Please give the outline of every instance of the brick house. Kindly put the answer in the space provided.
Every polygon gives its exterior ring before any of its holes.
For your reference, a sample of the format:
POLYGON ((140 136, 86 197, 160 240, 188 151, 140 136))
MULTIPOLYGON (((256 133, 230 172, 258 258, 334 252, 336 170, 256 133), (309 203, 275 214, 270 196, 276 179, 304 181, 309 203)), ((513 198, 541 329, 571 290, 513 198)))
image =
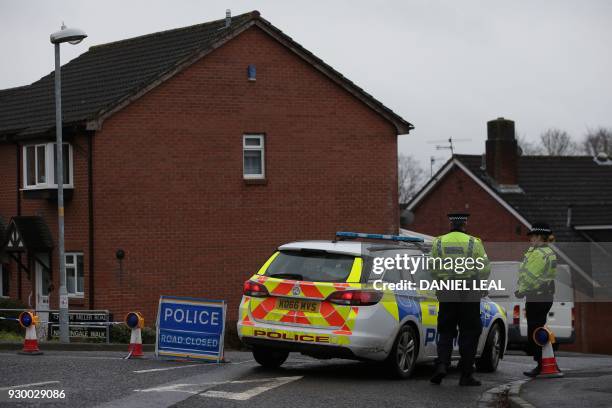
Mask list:
MULTIPOLYGON (((397 135, 408 133, 414 127, 254 12, 226 19, 95 46, 62 68, 66 203, 66 257, 70 308, 108 309, 119 318, 128 310, 142 310, 149 326, 154 320, 160 294, 228 299, 228 320, 234 320, 244 282, 279 244, 295 239, 331 238, 336 230, 360 230, 396 233, 400 225, 397 201, 397 135)), ((54 120, 53 77, 52 73, 27 86, 0 91, 0 216, 2 220, 2 294, 38 307, 50 301, 50 308, 57 308, 59 281, 56 265, 57 207, 54 181, 54 120)))
MULTIPOLYGON (((609 290, 612 286, 612 270, 605 268, 597 270, 586 265, 578 247, 567 243, 612 243, 612 160, 605 157, 587 157, 521 156, 515 137, 513 121, 500 118, 487 122, 488 131, 485 155, 454 155, 406 205, 407 214, 412 221, 406 228, 434 236, 448 232, 447 212, 468 211, 471 215, 468 225, 469 232, 482 238, 486 246, 500 259, 519 259, 525 248, 526 234, 532 222, 544 221, 550 224, 558 242, 560 262, 571 265, 575 285, 598 285, 609 290)), ((612 335, 601 336, 601 326, 612 324, 612 304, 604 302, 576 303, 576 325, 577 341, 573 349, 585 351, 612 353, 612 335)), ((604 244, 609 252, 609 244, 604 244)))

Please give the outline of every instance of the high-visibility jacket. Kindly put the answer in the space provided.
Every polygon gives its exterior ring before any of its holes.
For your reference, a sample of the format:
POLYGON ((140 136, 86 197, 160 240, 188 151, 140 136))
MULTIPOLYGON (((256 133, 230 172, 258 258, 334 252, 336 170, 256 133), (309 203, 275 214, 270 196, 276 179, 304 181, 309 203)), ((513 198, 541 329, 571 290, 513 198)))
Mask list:
POLYGON ((530 293, 537 294, 552 293, 554 286, 554 282, 556 275, 556 266, 557 260, 555 252, 547 245, 542 245, 529 247, 519 268, 518 283, 518 292, 523 294, 530 293))
POLYGON ((443 266, 451 264, 449 258, 455 260, 454 264, 455 268, 444 267, 440 268, 438 263, 434 262, 435 267, 431 271, 434 278, 439 280, 462 279, 471 279, 484 280, 488 279, 491 270, 490 263, 481 240, 477 238, 460 231, 452 231, 433 240, 432 245, 431 257, 440 260, 443 266), (463 260, 458 260, 458 258, 463 258, 463 260))

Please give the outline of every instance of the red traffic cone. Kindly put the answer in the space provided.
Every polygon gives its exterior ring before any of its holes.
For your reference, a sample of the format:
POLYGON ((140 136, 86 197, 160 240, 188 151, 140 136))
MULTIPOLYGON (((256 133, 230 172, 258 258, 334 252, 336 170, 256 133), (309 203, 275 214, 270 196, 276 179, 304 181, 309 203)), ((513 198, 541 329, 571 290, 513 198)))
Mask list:
POLYGON ((125 322, 127 326, 131 329, 131 334, 130 343, 128 349, 128 355, 125 359, 134 358, 143 358, 144 356, 142 345, 141 328, 144 327, 144 319, 140 313, 136 312, 131 312, 126 315, 125 322))
POLYGON ((144 357, 142 346, 141 329, 139 328, 133 328, 131 332, 131 336, 130 343, 128 349, 129 354, 127 358, 140 358, 144 357))
POLYGON ((541 369, 540 373, 535 378, 554 378, 563 377, 564 375, 560 370, 557 364, 552 345, 555 341, 554 333, 545 327, 540 327, 534 331, 534 340, 538 345, 542 347, 542 352, 541 369))
POLYGON ((36 326, 39 321, 38 316, 34 316, 33 312, 26 311, 21 313, 18 320, 21 326, 25 328, 25 336, 23 349, 17 353, 27 355, 39 355, 43 354, 38 347, 38 343, 36 330, 36 326))

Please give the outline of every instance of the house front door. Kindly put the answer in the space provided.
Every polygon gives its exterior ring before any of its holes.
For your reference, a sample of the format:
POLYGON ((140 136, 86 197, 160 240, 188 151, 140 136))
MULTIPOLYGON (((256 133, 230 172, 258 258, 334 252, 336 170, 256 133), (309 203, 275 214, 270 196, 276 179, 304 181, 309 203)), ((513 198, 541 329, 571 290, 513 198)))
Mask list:
MULTIPOLYGON (((36 301, 35 308, 41 322, 47 322, 49 319, 49 289, 51 282, 49 270, 38 262, 35 262, 36 267, 35 268, 36 279, 35 286, 35 299, 36 301)), ((41 323, 41 327, 46 325, 41 323)))

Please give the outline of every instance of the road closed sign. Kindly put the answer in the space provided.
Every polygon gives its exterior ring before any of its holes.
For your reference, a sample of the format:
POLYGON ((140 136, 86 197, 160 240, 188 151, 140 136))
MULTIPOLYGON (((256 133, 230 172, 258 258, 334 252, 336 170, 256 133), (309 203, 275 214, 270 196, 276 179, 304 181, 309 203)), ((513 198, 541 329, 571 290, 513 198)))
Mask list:
POLYGON ((223 348, 226 308, 225 301, 178 297, 160 296, 157 320, 157 330, 156 353, 157 357, 213 360, 219 362, 223 356, 223 348))

